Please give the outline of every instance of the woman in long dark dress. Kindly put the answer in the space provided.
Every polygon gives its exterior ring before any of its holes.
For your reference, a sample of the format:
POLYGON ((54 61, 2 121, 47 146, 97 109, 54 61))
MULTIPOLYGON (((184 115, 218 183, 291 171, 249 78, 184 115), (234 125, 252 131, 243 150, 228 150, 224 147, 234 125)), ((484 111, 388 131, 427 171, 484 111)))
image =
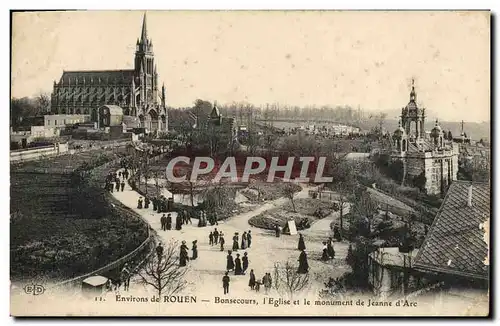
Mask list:
POLYGON ((327 243, 325 242, 323 242, 323 247, 321 259, 323 261, 328 261, 329 259, 328 251, 327 247, 327 243))
POLYGON ((191 259, 193 260, 197 259, 198 255, 197 244, 197 240, 195 240, 191 243, 193 243, 192 248, 193 255, 191 259))
POLYGON ((172 224, 172 217, 170 213, 168 215, 167 213, 166 224, 166 228, 167 230, 171 230, 172 224))
POLYGON ((233 245, 232 247, 233 251, 238 251, 239 247, 238 240, 239 236, 238 238, 238 233, 234 233, 236 234, 233 237, 233 245))
POLYGON ((141 196, 138 200, 138 204, 137 207, 138 209, 142 209, 143 205, 143 201, 141 196))
POLYGON ((330 237, 327 242, 327 249, 329 257, 333 259, 335 258, 335 252, 333 247, 332 238, 330 237))
POLYGON ((182 228, 182 220, 180 215, 178 214, 176 218, 176 230, 181 230, 182 228))
POLYGON ((188 252, 188 248, 185 243, 187 243, 184 241, 183 240, 180 248, 179 265, 179 266, 184 267, 182 266, 186 266, 188 259, 189 261, 188 252))
POLYGON ((227 260, 226 269, 227 271, 231 271, 234 270, 235 266, 235 264, 232 256, 232 252, 230 251, 228 251, 227 260))
POLYGON ((247 269, 248 269, 249 263, 248 256, 247 252, 245 252, 243 257, 242 257, 243 273, 244 274, 245 274, 247 269))
POLYGON ((243 250, 247 248, 247 235, 245 231, 242 235, 241 248, 243 250))
POLYGON ((306 248, 303 236, 304 235, 300 234, 299 235, 298 250, 302 251, 306 249, 306 248))
POLYGON ((254 273, 253 268, 250 272, 249 287, 252 289, 250 290, 254 290, 256 282, 255 274, 254 273))
POLYGON ((157 211, 158 206, 157 203, 157 198, 155 197, 153 197, 152 201, 153 207, 153 211, 157 211))
POLYGON ((147 196, 144 201, 144 208, 147 209, 149 208, 150 200, 147 196))
POLYGON ((235 270, 235 275, 243 275, 243 272, 241 262, 240 256, 238 253, 236 256, 235 263, 235 267, 234 272, 235 270))
POLYGON ((249 248, 251 247, 252 237, 250 229, 247 234, 248 249, 249 248))
POLYGON ((299 256, 299 266, 297 272, 299 274, 304 274, 308 273, 309 266, 308 264, 307 255, 304 249, 299 256))

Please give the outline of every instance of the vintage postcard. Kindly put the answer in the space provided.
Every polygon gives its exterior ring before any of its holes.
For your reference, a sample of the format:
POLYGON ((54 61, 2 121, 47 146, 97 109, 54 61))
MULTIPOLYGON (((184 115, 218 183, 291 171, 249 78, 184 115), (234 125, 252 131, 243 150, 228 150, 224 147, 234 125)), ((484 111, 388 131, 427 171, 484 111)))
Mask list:
POLYGON ((12 50, 10 116, 10 312, 15 316, 486 316, 490 315, 490 276, 489 257, 491 191, 490 106, 490 11, 132 11, 12 11, 12 50))

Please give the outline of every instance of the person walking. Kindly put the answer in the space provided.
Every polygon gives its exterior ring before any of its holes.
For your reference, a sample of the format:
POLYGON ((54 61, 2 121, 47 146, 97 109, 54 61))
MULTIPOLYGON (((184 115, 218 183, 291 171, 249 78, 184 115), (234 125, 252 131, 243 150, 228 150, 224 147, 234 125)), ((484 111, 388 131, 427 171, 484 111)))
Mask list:
POLYGON ((280 235, 281 231, 279 226, 277 225, 279 224, 275 224, 275 235, 276 237, 280 237, 280 235))
POLYGON ((241 263, 240 254, 237 254, 236 256, 235 263, 235 267, 234 269, 235 275, 243 275, 243 272, 241 263))
POLYGON ((239 236, 238 238, 238 233, 234 233, 236 234, 233 237, 233 245, 232 247, 233 251, 238 251, 239 247, 238 240, 239 236))
POLYGON ((124 191, 125 183, 123 180, 121 183, 121 191, 123 192, 124 191))
POLYGON ((224 277, 222 279, 224 294, 229 294, 229 287, 230 279, 228 275, 228 273, 226 270, 224 277))
POLYGON ((210 232, 209 235, 209 245, 212 246, 213 246, 214 242, 214 237, 212 232, 210 232))
POLYGON ((172 224, 172 218, 170 213, 168 213, 166 219, 166 230, 171 230, 172 224))
POLYGON ((330 256, 329 258, 328 252, 327 243, 325 240, 323 243, 323 248, 322 253, 321 260, 325 262, 329 260, 330 256))
POLYGON ((142 209, 143 207, 143 202, 142 197, 139 197, 137 207, 138 209, 142 209))
POLYGON ((193 255, 191 259, 194 260, 196 260, 198 256, 197 241, 198 240, 195 240, 192 242, 193 246, 192 244, 192 249, 193 255))
POLYGON ((256 280, 253 268, 250 272, 249 286, 251 290, 254 290, 255 288, 256 280))
POLYGON ((305 250, 302 250, 298 260, 299 262, 299 266, 297 272, 299 274, 304 274, 308 273, 309 268, 307 256, 305 250))
POLYGON ((219 235, 219 231, 217 229, 216 227, 213 233, 213 237, 214 243, 216 246, 218 243, 219 235))
POLYGON ((247 236, 248 248, 252 247, 251 246, 252 239, 251 230, 250 230, 247 232, 247 236))
POLYGON ((241 249, 243 250, 247 248, 247 236, 246 231, 242 233, 241 249))
POLYGON ((120 273, 120 278, 121 282, 124 286, 124 291, 128 291, 129 289, 130 279, 131 275, 130 271, 128 267, 128 263, 125 263, 125 264, 120 273))
POLYGON ((167 216, 166 218, 165 214, 163 214, 160 220, 161 224, 161 230, 165 231, 166 230, 167 220, 167 216))
POLYGON ((177 213, 176 222, 176 230, 182 230, 182 218, 179 213, 178 215, 177 213))
POLYGON ((164 249, 161 243, 159 243, 156 249, 156 251, 158 259, 159 260, 163 258, 163 255, 164 249))
POLYGON ((185 241, 182 241, 181 248, 180 246, 179 264, 180 267, 186 266, 188 261, 189 261, 188 250, 188 248, 185 241))
POLYGON ((232 255, 232 253, 229 249, 227 257, 226 269, 227 271, 231 271, 234 270, 235 266, 235 264, 232 255))
POLYGON ((268 294, 271 288, 272 284, 272 279, 270 273, 266 273, 262 280, 263 286, 264 284, 265 294, 268 294))
POLYGON ((247 269, 248 269, 249 263, 247 251, 246 253, 245 251, 242 259, 242 270, 243 274, 245 274, 247 269))
POLYGON ((186 224, 192 224, 191 217, 189 213, 188 214, 187 210, 184 210, 184 214, 186 221, 185 225, 186 224))
POLYGON ((301 251, 306 249, 306 248, 303 236, 304 235, 300 234, 299 235, 298 250, 301 251))
POLYGON ((224 235, 222 232, 222 230, 219 235, 220 251, 224 251, 224 246, 225 242, 224 235))
POLYGON ((149 208, 150 201, 149 197, 146 197, 144 201, 144 208, 147 209, 149 208))
POLYGON ((327 248, 328 256, 332 259, 336 258, 335 257, 335 251, 333 247, 333 239, 330 237, 327 242, 327 248))

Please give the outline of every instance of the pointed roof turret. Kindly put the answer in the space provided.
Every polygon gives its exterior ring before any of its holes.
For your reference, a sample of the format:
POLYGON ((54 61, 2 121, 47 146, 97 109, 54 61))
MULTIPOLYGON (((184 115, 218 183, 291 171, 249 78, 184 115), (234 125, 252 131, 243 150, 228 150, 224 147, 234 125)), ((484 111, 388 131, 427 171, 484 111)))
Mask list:
POLYGON ((411 102, 415 102, 416 100, 416 93, 414 83, 415 81, 413 77, 412 80, 412 86, 410 94, 410 100, 411 102))
POLYGON ((214 105, 212 110, 210 114, 210 117, 213 118, 218 118, 220 117, 220 113, 217 107, 216 101, 215 103, 214 101, 214 105))
POLYGON ((145 11, 143 18, 142 30, 141 35, 141 43, 143 43, 147 42, 148 38, 147 31, 147 20, 146 13, 145 11))

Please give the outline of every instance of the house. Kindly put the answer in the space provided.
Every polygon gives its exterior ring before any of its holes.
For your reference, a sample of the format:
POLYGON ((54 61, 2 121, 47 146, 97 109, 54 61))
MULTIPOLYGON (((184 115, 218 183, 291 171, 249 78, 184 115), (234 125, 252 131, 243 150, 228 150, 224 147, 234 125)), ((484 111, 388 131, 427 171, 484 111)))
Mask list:
POLYGON ((436 275, 451 287, 484 288, 488 286, 490 277, 488 236, 487 231, 491 214, 490 191, 490 183, 480 183, 465 181, 455 181, 451 185, 430 229, 415 259, 414 267, 419 270, 436 275))
POLYGON ((383 248, 379 248, 368 255, 369 277, 369 283, 375 295, 381 298, 387 298, 400 296, 404 295, 405 288, 409 291, 413 291, 415 286, 422 286, 428 282, 424 274, 413 269, 416 255, 417 256, 420 249, 414 249, 408 252, 404 252, 398 247, 387 247, 383 248))

